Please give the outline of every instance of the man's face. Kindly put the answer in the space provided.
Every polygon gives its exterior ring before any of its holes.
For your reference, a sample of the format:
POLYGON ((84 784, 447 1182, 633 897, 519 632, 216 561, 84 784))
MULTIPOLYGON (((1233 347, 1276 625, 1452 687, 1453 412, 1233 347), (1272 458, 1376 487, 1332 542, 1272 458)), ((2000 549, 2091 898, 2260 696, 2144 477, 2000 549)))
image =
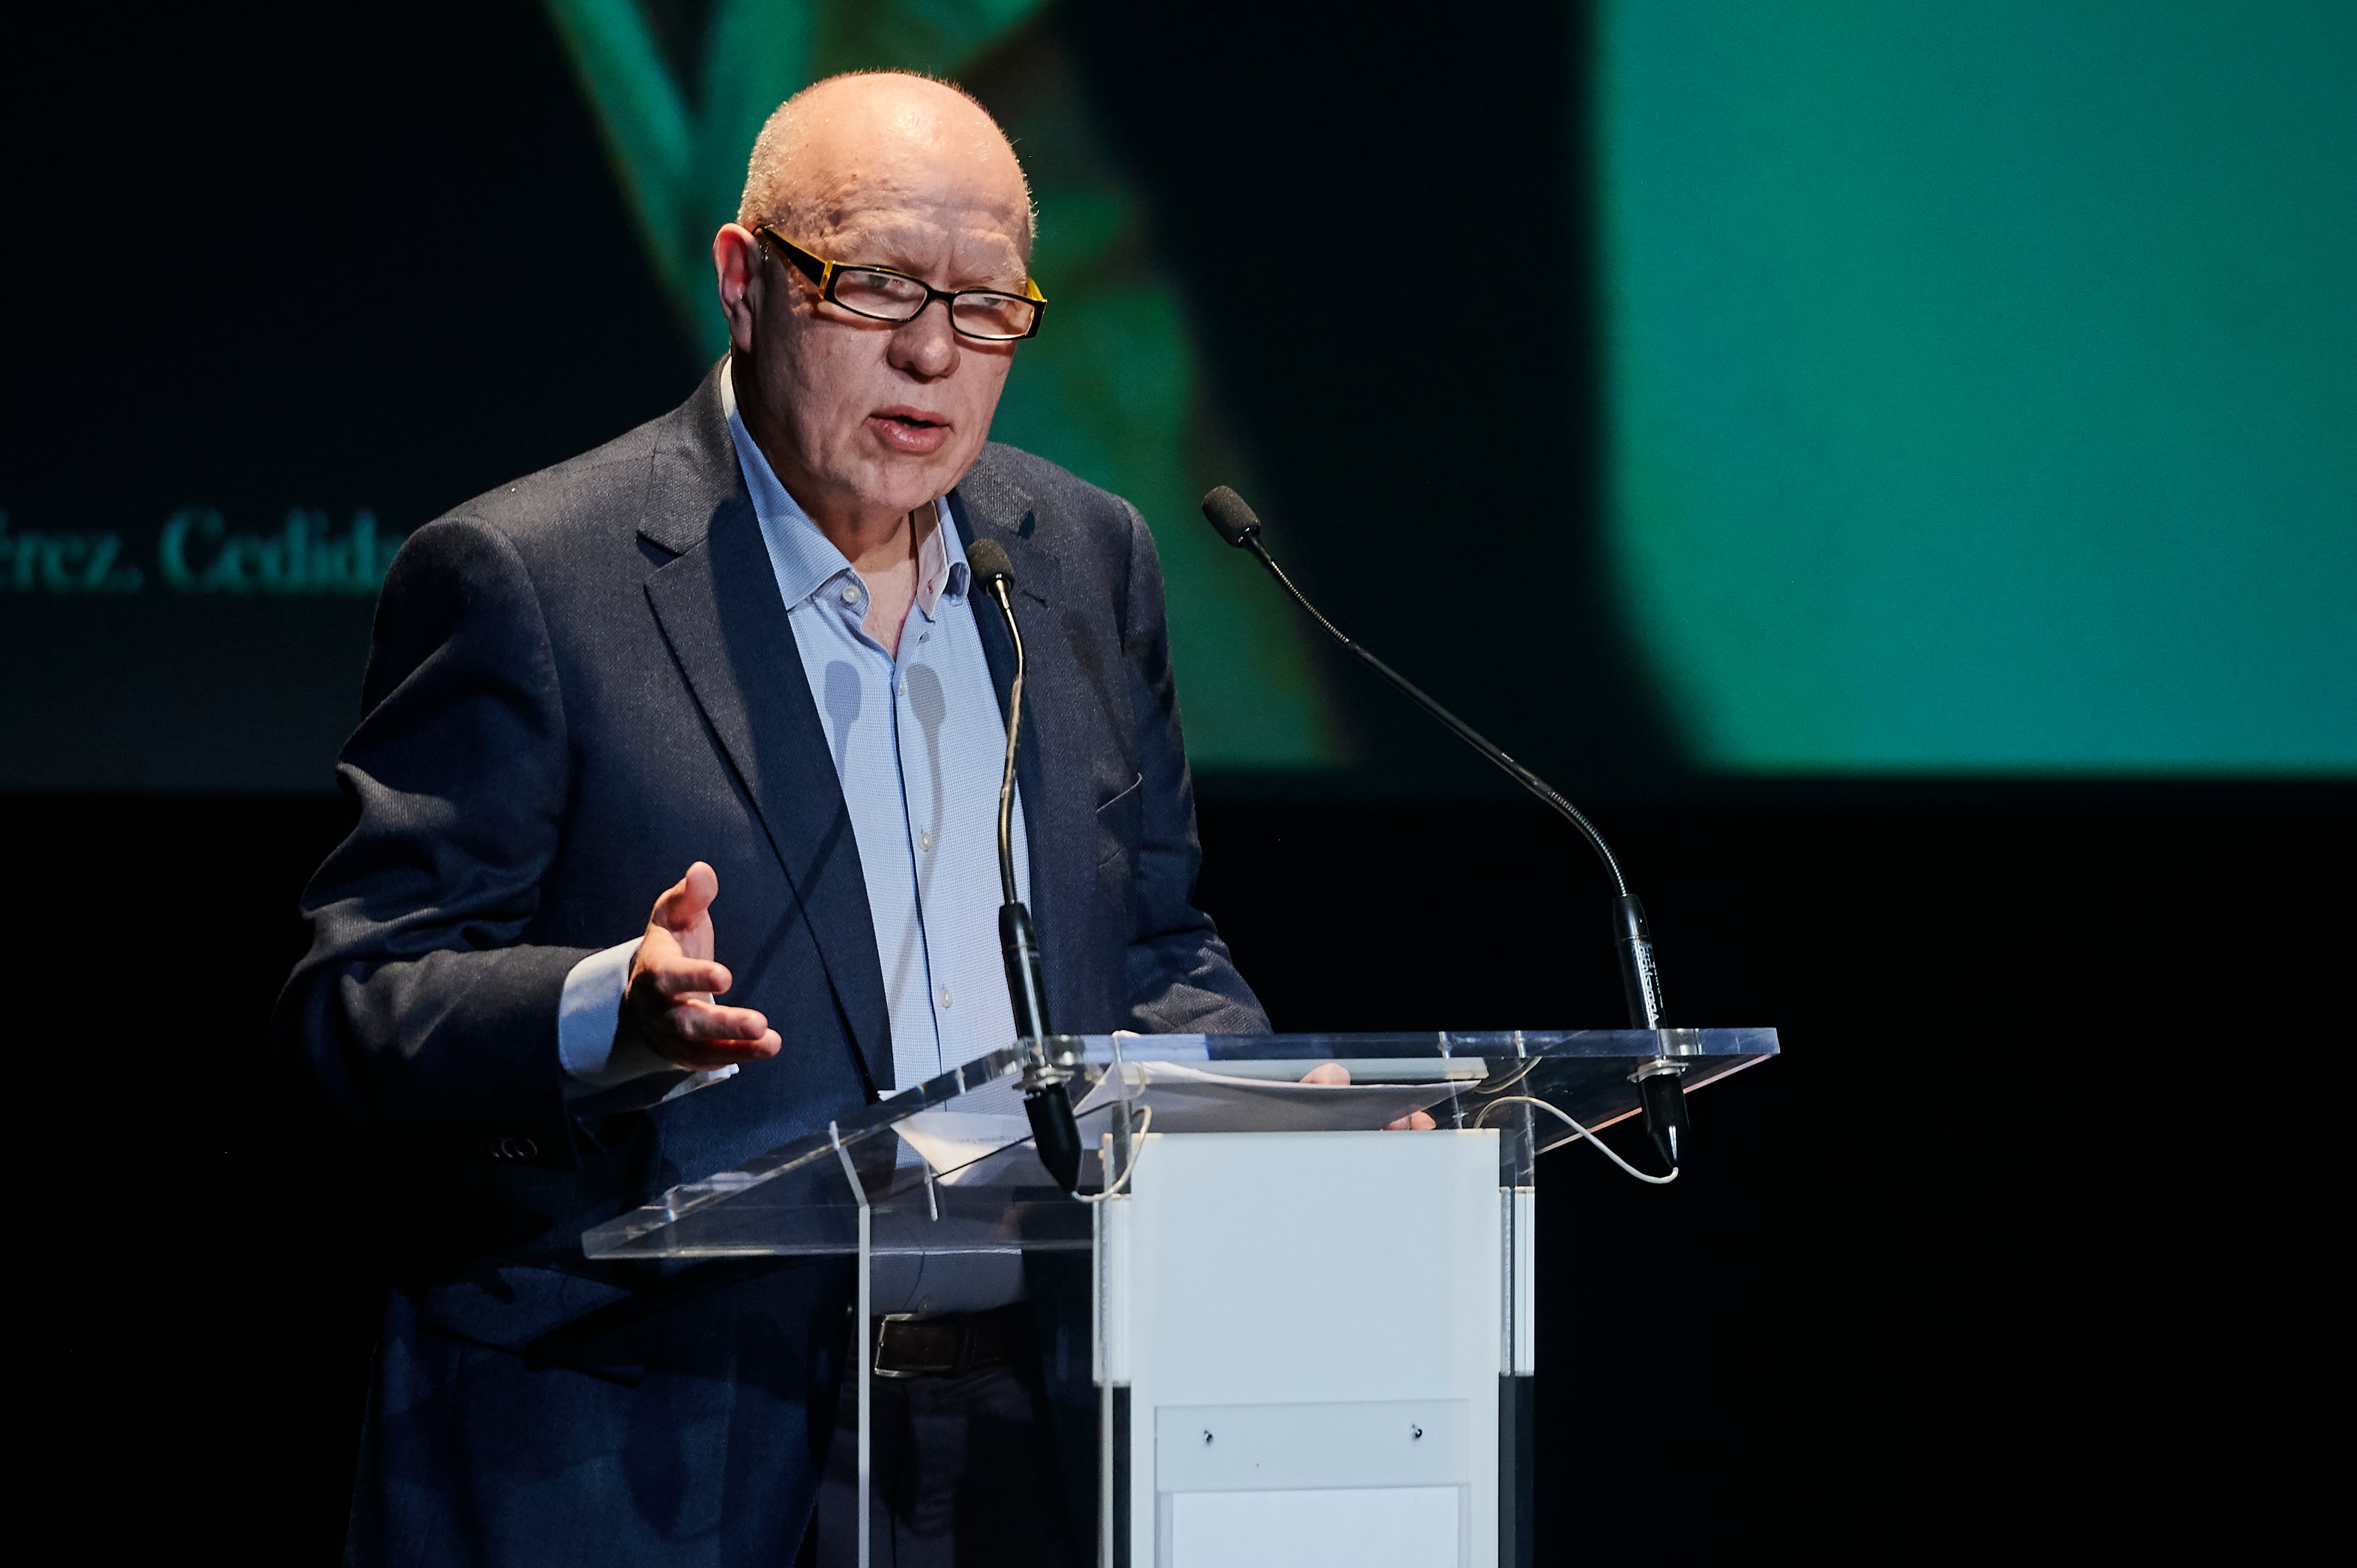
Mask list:
MULTIPOLYGON (((789 489, 813 513, 873 518, 906 513, 952 489, 979 454, 1012 361, 1014 344, 964 338, 952 331, 945 304, 934 301, 915 320, 899 324, 866 319, 823 300, 819 289, 772 248, 756 241, 749 246, 746 326, 737 330, 739 378, 749 363, 759 381, 756 402, 760 423, 755 429, 789 489)), ((841 263, 888 266, 946 290, 982 287, 1021 293, 1026 277, 1019 184, 1011 200, 1001 170, 974 157, 880 159, 846 178, 823 204, 828 219, 803 220, 814 232, 780 231, 807 251, 841 263)))

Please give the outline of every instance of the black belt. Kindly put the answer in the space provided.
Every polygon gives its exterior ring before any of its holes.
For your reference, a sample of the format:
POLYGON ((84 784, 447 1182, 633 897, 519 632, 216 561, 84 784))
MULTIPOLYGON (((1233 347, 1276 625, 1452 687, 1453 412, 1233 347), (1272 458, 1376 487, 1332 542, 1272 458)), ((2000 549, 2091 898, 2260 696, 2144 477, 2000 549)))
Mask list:
POLYGON ((934 1376, 953 1377, 1009 1363, 1030 1331, 1030 1315, 1026 1302, 981 1312, 922 1316, 907 1314, 887 1315, 874 1321, 872 1369, 879 1377, 898 1379, 934 1376))

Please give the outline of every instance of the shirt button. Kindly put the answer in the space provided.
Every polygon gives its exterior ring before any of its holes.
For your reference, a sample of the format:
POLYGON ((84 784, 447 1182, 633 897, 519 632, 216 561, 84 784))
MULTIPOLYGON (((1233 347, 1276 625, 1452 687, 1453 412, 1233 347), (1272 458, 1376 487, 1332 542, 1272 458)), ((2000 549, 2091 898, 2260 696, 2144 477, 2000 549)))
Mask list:
POLYGON ((933 835, 929 832, 920 832, 918 837, 918 843, 920 852, 930 853, 933 847, 934 841, 933 835))
POLYGON ((940 988, 940 1003, 942 1008, 946 1009, 951 1007, 952 1004, 952 991, 946 984, 940 988))
POLYGON ((859 591, 856 585, 846 584, 841 591, 842 601, 846 605, 855 605, 858 602, 859 591))

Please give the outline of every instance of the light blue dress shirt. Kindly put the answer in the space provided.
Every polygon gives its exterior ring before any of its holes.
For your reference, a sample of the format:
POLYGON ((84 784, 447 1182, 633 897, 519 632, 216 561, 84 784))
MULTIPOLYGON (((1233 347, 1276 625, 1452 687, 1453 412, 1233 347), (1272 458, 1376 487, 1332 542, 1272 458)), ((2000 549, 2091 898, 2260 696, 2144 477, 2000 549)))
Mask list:
MULTIPOLYGON (((745 427, 726 370, 719 387, 734 443, 855 831, 891 1021, 893 1088, 909 1087, 1011 1043, 1015 1029, 996 927, 1001 895, 996 847, 996 804, 1006 739, 1004 721, 968 596, 969 569, 945 499, 932 503, 935 524, 919 550, 918 591, 894 657, 861 628, 870 602, 867 585, 788 493, 745 427)), ((560 1007, 559 1054, 580 1091, 600 1090, 673 1066, 641 1048, 635 1056, 613 1049, 614 1028, 635 940, 584 960, 569 976, 560 1007)), ((1028 856, 1018 790, 1012 832, 1017 891, 1028 900, 1028 856)), ((689 1075, 672 1093, 687 1092, 734 1072, 689 1075)))
MULTIPOLYGON (((1015 1028, 996 925, 1001 902, 995 816, 1006 730, 967 592, 970 571, 945 499, 932 503, 936 522, 919 550, 917 594, 894 657, 861 628, 869 606, 867 585, 787 492, 745 427, 725 373, 723 403, 856 833, 891 1021, 895 1087, 909 1087, 1012 1043, 1015 1028)), ((1017 895, 1028 900, 1028 857, 1018 789, 1012 834, 1017 895)))

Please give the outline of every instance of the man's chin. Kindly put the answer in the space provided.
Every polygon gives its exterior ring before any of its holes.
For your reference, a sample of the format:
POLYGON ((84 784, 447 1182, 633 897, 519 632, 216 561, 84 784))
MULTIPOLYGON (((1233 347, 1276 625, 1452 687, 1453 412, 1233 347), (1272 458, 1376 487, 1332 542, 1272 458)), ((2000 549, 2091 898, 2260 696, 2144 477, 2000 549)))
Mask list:
POLYGON ((941 451, 921 455, 895 452, 876 453, 869 461, 864 491, 877 506, 901 511, 909 510, 943 496, 959 482, 979 450, 954 451, 945 446, 941 451))

